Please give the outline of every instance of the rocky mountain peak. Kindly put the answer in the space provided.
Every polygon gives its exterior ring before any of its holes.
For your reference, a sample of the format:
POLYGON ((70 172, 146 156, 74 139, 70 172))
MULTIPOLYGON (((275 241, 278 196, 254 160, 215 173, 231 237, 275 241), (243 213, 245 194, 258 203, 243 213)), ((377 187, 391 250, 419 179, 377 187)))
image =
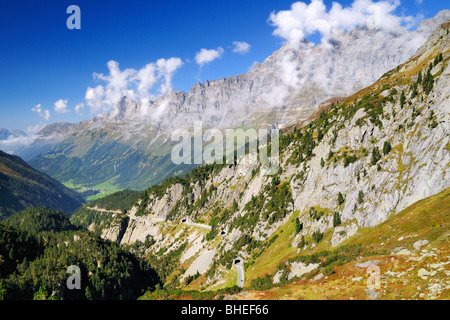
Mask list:
MULTIPOLYGON (((423 21, 417 30, 411 31, 404 30, 388 31, 362 26, 347 32, 336 32, 332 41, 315 46, 306 40, 295 48, 286 43, 269 57, 245 74, 214 80, 208 80, 203 83, 199 82, 192 86, 188 93, 172 91, 147 105, 147 113, 154 116, 138 118, 152 123, 159 128, 168 132, 180 127, 191 127, 194 120, 200 120, 211 126, 222 128, 235 126, 254 122, 258 113, 275 111, 268 122, 284 124, 293 116, 292 112, 279 111, 284 108, 291 109, 303 108, 307 109, 335 96, 346 96, 371 84, 388 71, 412 56, 425 41, 436 26, 450 18, 450 10, 443 10, 435 17, 423 21)), ((142 114, 142 104, 121 101, 118 108, 110 114, 114 117, 132 118, 136 114, 142 114)))

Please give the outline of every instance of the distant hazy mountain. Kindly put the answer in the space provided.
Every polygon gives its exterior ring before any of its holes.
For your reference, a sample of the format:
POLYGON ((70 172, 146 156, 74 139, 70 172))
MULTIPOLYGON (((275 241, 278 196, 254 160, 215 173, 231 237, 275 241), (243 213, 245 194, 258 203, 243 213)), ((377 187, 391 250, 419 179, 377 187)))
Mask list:
POLYGON ((23 131, 15 129, 16 130, 9 130, 4 128, 0 128, 0 140, 5 140, 9 138, 10 137, 18 137, 27 135, 23 132, 23 131))
POLYGON ((37 207, 44 206, 52 209, 61 211, 69 215, 73 213, 83 202, 82 197, 77 193, 67 188, 63 185, 48 176, 37 171, 30 166, 20 158, 0 151, 0 221, 16 211, 31 207, 37 207))

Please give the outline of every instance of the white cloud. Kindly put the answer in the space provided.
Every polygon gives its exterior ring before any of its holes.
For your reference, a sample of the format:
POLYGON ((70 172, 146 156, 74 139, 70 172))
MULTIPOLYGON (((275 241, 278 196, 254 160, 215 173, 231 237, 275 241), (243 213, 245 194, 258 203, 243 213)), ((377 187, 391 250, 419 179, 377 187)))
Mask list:
POLYGON ((168 93, 172 88, 172 79, 176 71, 183 65, 183 61, 179 58, 172 57, 168 59, 159 59, 155 62, 147 64, 139 70, 131 69, 120 70, 119 65, 116 61, 109 61, 107 64, 109 71, 109 75, 94 73, 94 78, 105 82, 105 85, 100 85, 94 88, 89 87, 85 94, 86 103, 91 109, 91 113, 103 113, 117 108, 120 101, 124 96, 142 103, 142 108, 146 109, 149 105, 150 100, 156 99, 159 96, 168 93))
POLYGON ((86 104, 91 107, 91 113, 95 114, 97 113, 106 111, 104 101, 103 103, 103 99, 105 92, 105 91, 102 85, 98 85, 98 86, 94 88, 88 87, 88 88, 85 95, 86 104))
POLYGON ((71 111, 67 109, 67 106, 68 100, 58 99, 54 104, 54 109, 56 113, 66 113, 71 111))
POLYGON ((11 149, 13 150, 9 151, 7 152, 11 154, 12 154, 19 149, 24 146, 28 146, 34 142, 34 141, 39 137, 34 134, 33 135, 27 136, 19 136, 21 137, 10 136, 5 140, 1 140, 0 143, 0 149, 6 150, 11 149))
POLYGON ((82 112, 84 108, 85 104, 84 106, 84 103, 81 103, 77 104, 74 108, 75 112, 80 115, 84 114, 82 112))
POLYGON ((167 60, 165 59, 159 59, 156 63, 158 70, 158 79, 160 78, 165 79, 161 83, 159 90, 160 94, 163 95, 169 92, 172 88, 172 84, 171 82, 174 74, 183 64, 182 60, 178 58, 171 58, 167 60))
POLYGON ((249 71, 255 68, 259 63, 259 62, 255 60, 250 66, 248 69, 248 71, 249 71))
POLYGON ((150 92, 149 94, 150 89, 154 86, 157 81, 156 70, 156 65, 153 63, 149 63, 141 69, 139 71, 134 77, 133 80, 136 81, 137 85, 137 91, 140 96, 144 98, 149 98, 150 92))
POLYGON ((162 102, 151 115, 152 119, 156 121, 158 121, 161 117, 169 105, 169 100, 165 99, 167 100, 162 101, 162 102))
POLYGON ((32 111, 37 112, 39 115, 40 116, 47 121, 50 119, 50 111, 46 109, 42 109, 41 104, 39 104, 32 108, 32 111))
POLYGON ((39 123, 35 125, 30 125, 27 129, 27 135, 15 136, 11 135, 5 140, 0 140, 0 149, 7 150, 9 149, 8 153, 13 154, 21 148, 25 146, 26 147, 30 145, 37 139, 42 139, 44 138, 36 134, 47 124, 39 123))
POLYGON ((133 69, 126 69, 123 71, 120 70, 118 62, 111 60, 107 64, 109 71, 108 77, 102 74, 94 73, 94 78, 96 78, 104 81, 107 83, 104 92, 104 102, 107 106, 112 107, 116 105, 124 95, 133 95, 133 92, 128 89, 130 78, 135 75, 137 71, 133 69))
POLYGON ((233 40, 233 45, 234 47, 232 51, 236 53, 240 53, 243 54, 247 53, 250 49, 251 45, 246 42, 234 41, 233 40))
POLYGON ((329 11, 322 0, 312 0, 310 4, 298 1, 292 4, 290 10, 283 10, 276 13, 272 12, 269 17, 268 21, 275 27, 273 34, 286 39, 292 46, 298 46, 303 39, 312 34, 319 32, 322 38, 322 43, 327 43, 337 31, 347 31, 359 26, 366 26, 373 29, 382 29, 386 31, 398 31, 403 29, 402 25, 409 22, 413 17, 402 17, 397 16, 391 13, 400 6, 400 0, 387 0, 375 2, 371 0, 355 0, 349 7, 345 7, 334 1, 329 11))
POLYGON ((39 123, 35 125, 31 125, 27 128, 27 132, 31 134, 34 134, 40 131, 45 125, 46 124, 39 123))
POLYGON ((207 63, 209 63, 221 57, 224 52, 223 48, 222 47, 218 47, 215 51, 215 49, 207 49, 203 48, 198 52, 196 53, 195 58, 196 63, 202 66, 207 63))

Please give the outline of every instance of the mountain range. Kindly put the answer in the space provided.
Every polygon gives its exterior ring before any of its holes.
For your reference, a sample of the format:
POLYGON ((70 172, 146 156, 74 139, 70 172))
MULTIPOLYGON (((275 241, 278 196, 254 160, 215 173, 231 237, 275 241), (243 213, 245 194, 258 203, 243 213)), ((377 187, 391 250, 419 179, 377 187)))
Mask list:
MULTIPOLYGON (((424 20, 416 31, 389 32, 362 27, 336 35, 332 41, 314 46, 306 40, 295 47, 288 43, 245 74, 194 85, 188 93, 172 91, 147 105, 124 96, 111 112, 79 123, 54 123, 45 127, 32 137, 32 143, 10 151, 22 156, 29 164, 16 155, 0 152, 0 200, 5 210, 2 217, 17 212, 0 224, 0 298, 101 299, 364 299, 449 299, 450 197, 450 10, 444 10, 432 19, 424 20), (202 121, 204 128, 279 128, 279 169, 274 175, 267 175, 267 165, 258 161, 258 153, 252 150, 232 163, 199 165, 175 165, 171 159, 171 133, 180 128, 192 130, 194 121, 202 121), (67 275, 67 265, 79 264, 85 281, 81 291, 67 291, 62 283, 67 275), (129 188, 83 204, 83 198, 60 183, 77 189, 107 193, 129 188)), ((19 137, 2 130, 4 146, 19 137)), ((272 150, 275 140, 259 147, 272 150)))
POLYGON ((173 90, 149 104, 144 104, 125 97, 108 113, 76 124, 62 123, 48 125, 37 134, 33 143, 15 152, 35 168, 58 180, 88 187, 106 183, 120 189, 128 188, 143 189, 150 185, 157 184, 171 176, 183 174, 192 170, 193 166, 173 166, 169 153, 174 144, 169 137, 175 129, 184 128, 192 130, 194 121, 202 121, 204 128, 227 128, 272 127, 283 128, 307 119, 327 99, 347 96, 371 84, 388 71, 407 60, 425 41, 438 25, 450 18, 450 10, 443 10, 436 17, 423 21, 416 31, 389 32, 361 27, 337 35, 331 43, 314 46, 306 41, 295 47, 286 43, 263 62, 257 65, 246 74, 195 84, 188 93, 173 90))
POLYGON ((220 296, 217 290, 238 286, 244 288, 221 298, 234 299, 307 298, 402 299, 448 299, 448 256, 450 224, 449 198, 450 128, 450 75, 448 66, 450 57, 450 20, 436 28, 429 38, 408 60, 385 73, 373 84, 337 102, 324 102, 306 121, 285 129, 280 138, 280 166, 278 174, 271 176, 264 174, 264 165, 252 160, 257 154, 250 153, 233 165, 212 165, 198 167, 185 177, 172 178, 143 192, 127 210, 110 211, 87 204, 72 216, 85 227, 123 246, 137 246, 139 255, 151 261, 166 289, 161 292, 148 292, 142 299, 175 298, 189 298, 189 292, 198 291, 211 298, 220 296), (370 286, 370 271, 375 269, 380 273, 377 286, 370 286))
POLYGON ((4 128, 0 128, 0 140, 5 140, 11 137, 18 137, 27 135, 22 131, 20 130, 12 130, 10 131, 4 128))

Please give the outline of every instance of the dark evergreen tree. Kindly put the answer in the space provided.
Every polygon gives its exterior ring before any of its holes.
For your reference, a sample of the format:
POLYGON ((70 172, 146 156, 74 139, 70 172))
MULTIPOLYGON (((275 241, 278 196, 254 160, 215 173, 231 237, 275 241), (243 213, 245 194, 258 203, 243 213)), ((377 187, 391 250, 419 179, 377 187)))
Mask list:
POLYGON ((418 76, 416 83, 418 84, 422 84, 423 79, 422 78, 422 71, 419 71, 418 76))
POLYGON ((372 165, 374 165, 381 159, 381 155, 378 147, 374 147, 372 151, 372 157, 371 161, 372 165))
POLYGON ((338 195, 337 199, 338 205, 342 205, 343 204, 345 200, 341 192, 339 192, 338 195))
POLYGON ((298 245, 298 248, 303 248, 306 244, 306 242, 304 236, 302 235, 301 239, 298 245))
POLYGON ((301 221, 299 219, 298 216, 295 220, 295 234, 298 234, 303 228, 303 224, 299 222, 301 221))
POLYGON ((362 190, 360 190, 358 194, 358 203, 361 204, 364 200, 364 194, 362 190))
POLYGON ((392 148, 389 142, 387 141, 385 141, 383 147, 383 152, 385 155, 389 154, 392 148))
POLYGON ((400 101, 400 105, 402 109, 406 101, 406 97, 404 91, 401 92, 400 101))
POLYGON ((334 213, 333 222, 333 226, 335 227, 341 224, 341 221, 340 214, 337 212, 334 213))

